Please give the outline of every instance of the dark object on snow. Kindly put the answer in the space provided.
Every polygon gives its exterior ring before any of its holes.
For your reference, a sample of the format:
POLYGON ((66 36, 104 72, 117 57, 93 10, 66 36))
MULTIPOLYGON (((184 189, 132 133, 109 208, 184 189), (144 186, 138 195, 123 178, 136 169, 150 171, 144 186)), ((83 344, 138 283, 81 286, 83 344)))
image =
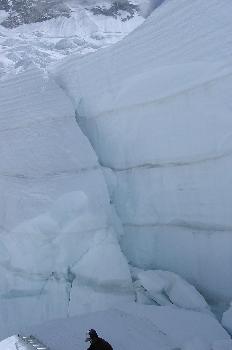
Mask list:
POLYGON ((88 350, 113 350, 112 346, 106 341, 98 336, 97 332, 93 329, 91 329, 87 332, 86 341, 87 343, 89 340, 91 344, 88 350))
POLYGON ((110 7, 104 6, 99 6, 93 7, 90 11, 95 15, 100 15, 109 16, 115 18, 116 20, 118 16, 122 16, 122 21, 124 22, 134 17, 137 12, 139 12, 139 6, 131 3, 129 0, 119 1, 121 0, 115 0, 110 7), (127 13, 126 17, 122 15, 123 12, 127 13))

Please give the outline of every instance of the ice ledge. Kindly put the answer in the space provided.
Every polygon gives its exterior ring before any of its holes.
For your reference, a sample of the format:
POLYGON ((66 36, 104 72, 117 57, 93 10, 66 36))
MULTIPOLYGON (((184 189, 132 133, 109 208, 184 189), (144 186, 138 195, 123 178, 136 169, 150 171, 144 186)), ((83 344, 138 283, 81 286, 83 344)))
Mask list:
MULTIPOLYGON (((142 108, 170 102, 170 101, 178 98, 183 95, 187 95, 197 90, 210 88, 224 81, 230 80, 232 76, 231 66, 223 62, 211 63, 207 63, 203 62, 193 62, 181 64, 163 66, 149 71, 149 73, 137 74, 129 79, 125 78, 115 86, 111 87, 109 95, 107 101, 104 96, 96 96, 96 93, 92 93, 91 99, 89 99, 88 92, 81 91, 83 95, 79 97, 77 94, 74 99, 77 104, 79 118, 83 118, 87 120, 94 118, 109 118, 115 115, 116 117, 125 112, 136 110, 142 108)), ((68 93, 72 96, 72 90, 68 93)), ((59 79, 57 81, 59 85, 59 79)))
POLYGON ((137 165, 132 165, 129 167, 122 168, 118 167, 104 165, 104 162, 102 162, 102 167, 108 169, 110 169, 115 172, 127 172, 135 170, 146 170, 160 168, 165 168, 191 166, 197 165, 202 163, 206 163, 211 161, 215 161, 232 156, 232 150, 228 150, 223 152, 216 154, 201 155, 197 157, 198 156, 190 158, 183 159, 173 160, 168 161, 168 160, 163 161, 161 160, 154 161, 150 163, 139 164, 137 165))

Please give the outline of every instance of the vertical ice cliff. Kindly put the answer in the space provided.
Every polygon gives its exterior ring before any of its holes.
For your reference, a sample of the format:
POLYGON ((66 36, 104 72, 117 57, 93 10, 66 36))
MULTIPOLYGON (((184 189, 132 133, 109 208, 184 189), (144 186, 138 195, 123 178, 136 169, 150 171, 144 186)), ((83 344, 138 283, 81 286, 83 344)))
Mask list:
POLYGON ((45 11, 47 6, 40 8, 40 2, 28 0, 12 0, 11 5, 17 10, 9 13, 1 9, 6 7, 0 2, 0 75, 0 79, 10 73, 14 74, 28 69, 28 67, 35 66, 45 70, 48 65, 68 56, 74 52, 81 56, 112 44, 120 40, 144 21, 138 7, 134 1, 121 3, 114 1, 110 2, 106 0, 88 1, 69 0, 65 2, 68 7, 63 6, 54 14, 57 2, 45 0, 55 16, 51 20, 38 21, 41 14, 45 11), (38 9, 36 18, 34 9, 38 9), (65 16, 56 16, 61 13, 65 16), (14 26, 16 28, 8 28, 14 26), (33 5, 31 8, 29 4, 33 5))
POLYGON ((52 80, 45 77, 38 71, 32 70, 0 84, 0 99, 1 109, 0 113, 1 131, 0 147, 1 169, 0 177, 1 195, 0 205, 1 209, 1 230, 7 232, 21 222, 47 210, 52 201, 64 193, 80 189, 86 193, 92 203, 97 207, 100 216, 106 217, 105 209, 108 205, 108 197, 101 171, 96 157, 88 141, 76 125, 74 111, 70 102, 62 91, 52 80), (91 177, 98 186, 89 186, 91 177))
POLYGON ((111 208, 106 184, 96 156, 89 142, 79 128, 75 120, 75 112, 70 101, 53 80, 46 77, 37 70, 30 70, 0 84, 0 157, 1 161, 0 172, 0 288, 0 338, 18 331, 20 327, 47 320, 66 316, 99 307, 106 288, 109 299, 103 300, 105 304, 132 298, 131 285, 131 278, 127 262, 118 244, 117 235, 121 231, 116 216, 111 208), (106 265, 110 272, 110 276, 105 273, 106 265))
POLYGON ((55 78, 73 101, 79 123, 91 142, 108 177, 114 204, 123 224, 125 232, 121 244, 130 262, 139 267, 167 269, 179 273, 197 286, 210 297, 227 300, 232 297, 231 263, 232 259, 232 205, 231 182, 232 126, 232 95, 231 91, 232 77, 231 61, 232 43, 231 1, 174 0, 165 2, 150 16, 142 26, 116 45, 81 59, 75 56, 65 61, 54 70, 55 78))

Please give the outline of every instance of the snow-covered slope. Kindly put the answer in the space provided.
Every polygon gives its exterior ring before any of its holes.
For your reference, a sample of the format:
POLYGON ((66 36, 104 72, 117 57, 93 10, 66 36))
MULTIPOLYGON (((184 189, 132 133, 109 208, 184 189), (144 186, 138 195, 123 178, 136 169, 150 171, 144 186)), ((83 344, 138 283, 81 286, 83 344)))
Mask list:
POLYGON ((148 349, 166 350, 171 349, 185 349, 185 344, 197 340, 204 346, 204 350, 208 349, 214 344, 218 344, 217 350, 224 349, 219 346, 219 342, 224 342, 228 347, 231 346, 230 337, 215 319, 210 316, 195 312, 183 310, 179 310, 173 307, 165 307, 149 306, 130 304, 130 305, 84 315, 66 320, 59 320, 46 323, 38 326, 25 329, 26 334, 32 334, 50 348, 60 350, 67 348, 71 350, 77 348, 83 350, 88 346, 84 341, 85 334, 89 327, 95 328, 101 336, 110 342, 114 348, 121 350, 126 349, 141 349, 142 346, 148 349))
MULTIPOLYGON (((181 310, 171 307, 143 306, 138 307, 132 304, 125 307, 97 312, 67 319, 48 322, 42 325, 21 329, 22 334, 31 334, 43 344, 49 348, 59 350, 68 349, 73 350, 77 348, 83 350, 89 346, 84 341, 86 332, 91 326, 97 330, 99 335, 111 343, 113 347, 120 350, 129 349, 133 349, 138 350, 144 347, 149 350, 180 350, 227 350, 231 349, 231 340, 224 330, 214 318, 200 313, 181 310)), ((20 349, 29 350, 33 348, 16 336, 13 336, 1 342, 0 343, 0 350, 9 350, 20 349)))
POLYGON ((179 273, 191 281, 210 297, 228 300, 232 297, 231 261, 232 257, 231 174, 231 139, 232 121, 231 117, 232 99, 231 89, 232 79, 231 59, 232 49, 232 24, 231 20, 232 4, 230 0, 194 1, 175 0, 165 2, 150 16, 144 24, 118 44, 81 59, 74 55, 53 71, 57 81, 72 99, 80 125, 90 140, 105 170, 115 207, 123 223, 125 234, 121 243, 130 262, 139 267, 168 269, 179 273))

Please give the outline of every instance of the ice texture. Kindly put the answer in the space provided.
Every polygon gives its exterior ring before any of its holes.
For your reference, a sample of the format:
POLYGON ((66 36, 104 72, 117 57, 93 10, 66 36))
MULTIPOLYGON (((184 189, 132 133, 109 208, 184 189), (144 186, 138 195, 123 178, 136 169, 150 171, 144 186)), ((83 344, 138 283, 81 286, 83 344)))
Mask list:
POLYGON ((142 287, 149 297, 159 305, 169 305, 173 304, 179 307, 204 312, 209 310, 208 306, 206 302, 200 293, 191 285, 184 280, 179 276, 175 274, 168 271, 159 271, 150 270, 146 271, 141 271, 137 274, 137 278, 136 285, 142 287))
POLYGON ((231 59, 232 49, 232 24, 230 16, 232 5, 230 1, 173 0, 163 2, 139 28, 115 45, 81 59, 74 55, 52 70, 52 74, 73 101, 78 123, 91 142, 105 171, 112 201, 123 224, 125 234, 122 238, 121 245, 130 263, 141 268, 170 270, 177 273, 192 283, 211 300, 230 300, 232 296, 231 260, 232 256, 231 175, 231 139, 232 121, 231 117, 232 99, 231 87, 232 81, 231 59))
POLYGON ((5 253, 1 258, 0 265, 1 288, 0 309, 2 318, 7 317, 5 322, 0 324, 0 336, 13 332, 22 327, 52 319, 102 309, 119 303, 132 301, 134 297, 130 272, 127 261, 120 248, 115 231, 112 226, 103 226, 103 223, 91 207, 87 197, 83 192, 77 191, 62 195, 51 207, 49 211, 37 217, 19 224, 10 234, 1 237, 2 241, 1 246, 5 253), (18 309, 15 315, 14 309, 18 309))
POLYGON ((101 218, 106 218, 107 214, 105 210, 109 202, 107 189, 97 159, 96 155, 88 141, 76 124, 74 110, 71 103, 62 90, 50 79, 37 70, 30 70, 27 72, 19 75, 0 84, 0 129, 1 133, 0 146, 1 168, 0 181, 1 197, 0 202, 1 214, 1 231, 8 231, 24 220, 37 216, 47 210, 53 200, 67 192, 82 190, 87 196, 101 218), (92 183, 90 179, 94 179, 95 187, 92 183))
POLYGON ((230 303, 230 307, 223 313, 222 322, 222 324, 227 331, 232 335, 232 306, 230 303))
MULTIPOLYGON (((18 327, 60 317, 65 317, 77 309, 78 300, 75 296, 74 289, 88 287, 94 298, 99 289, 102 293, 107 283, 108 303, 116 303, 117 299, 132 300, 132 285, 128 264, 118 244, 117 237, 122 229, 115 213, 111 207, 106 182, 94 150, 76 123, 75 111, 70 100, 53 79, 35 69, 31 69, 26 72, 0 83, 0 154, 1 160, 0 183, 0 277, 1 281, 0 306, 1 321, 0 326, 0 338, 18 331, 18 327), (104 276, 107 265, 111 270, 110 275, 104 276), (81 274, 82 282, 80 285, 77 273, 81 274), (92 263, 92 271, 85 267, 92 263), (110 290, 110 281, 114 285, 110 290), (75 287, 72 292, 72 286, 76 283, 75 287), (31 313, 32 308, 35 312, 31 313)), ((90 309, 82 303, 82 312, 90 309)), ((103 307, 95 303, 95 309, 103 307)))
POLYGON ((16 344, 18 339, 16 335, 14 335, 10 337, 1 341, 0 344, 0 349, 3 350, 15 350, 15 344, 16 344))

